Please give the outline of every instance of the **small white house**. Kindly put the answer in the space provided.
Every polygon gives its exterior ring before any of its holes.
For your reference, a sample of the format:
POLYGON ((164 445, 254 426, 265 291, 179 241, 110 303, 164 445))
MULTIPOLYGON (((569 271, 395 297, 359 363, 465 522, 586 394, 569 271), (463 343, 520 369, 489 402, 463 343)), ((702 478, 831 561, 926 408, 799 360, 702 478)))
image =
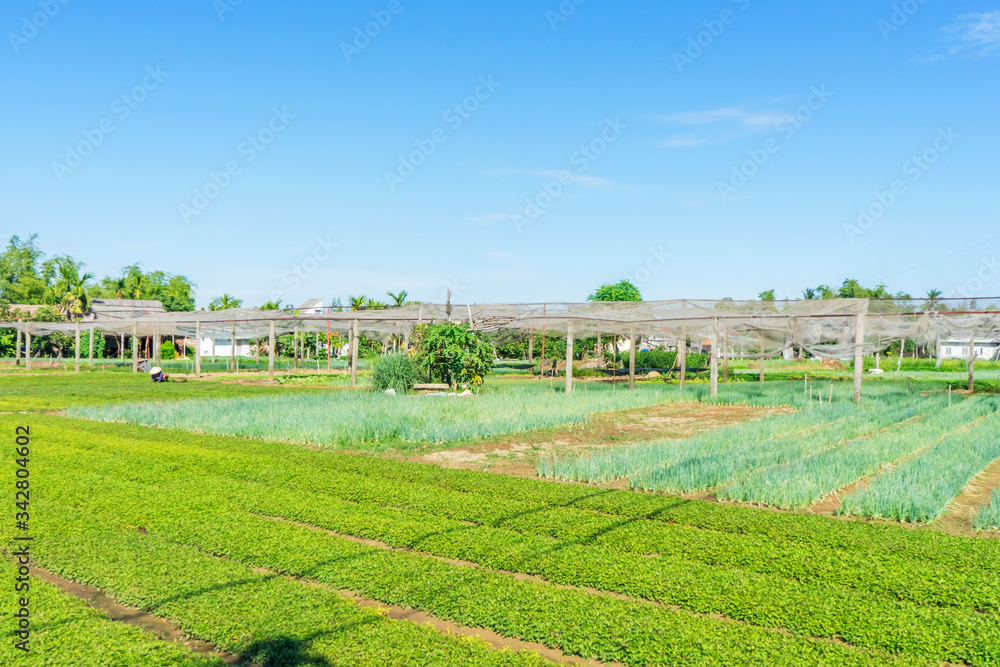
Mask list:
POLYGON ((325 310, 322 299, 309 299, 296 309, 301 314, 323 314, 325 310))
MULTIPOLYGON (((232 347, 232 340, 228 337, 220 337, 215 340, 214 345, 214 354, 216 357, 227 358, 231 357, 232 347)), ((248 357, 253 355, 252 341, 248 339, 236 339, 235 357, 248 357)), ((201 339, 201 354, 202 358, 211 358, 213 355, 213 339, 206 337, 201 339)))
MULTIPOLYGON (((964 341, 951 340, 938 342, 938 359, 968 359, 970 341, 964 341)), ((1000 341, 995 340, 989 341, 975 341, 975 356, 977 360, 994 360, 1000 357, 1000 341)))

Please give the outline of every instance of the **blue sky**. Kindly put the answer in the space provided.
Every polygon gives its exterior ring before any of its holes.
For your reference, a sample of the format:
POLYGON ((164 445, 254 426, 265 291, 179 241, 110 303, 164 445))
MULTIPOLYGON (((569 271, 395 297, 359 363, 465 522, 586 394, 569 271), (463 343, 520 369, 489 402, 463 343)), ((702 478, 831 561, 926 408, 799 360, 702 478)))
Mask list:
POLYGON ((450 288, 456 302, 576 301, 600 284, 630 277, 649 299, 752 297, 765 288, 794 298, 806 287, 853 278, 919 294, 935 287, 950 295, 1000 293, 998 224, 1000 126, 997 122, 1000 3, 928 0, 816 2, 721 0, 693 3, 514 0, 467 3, 420 0, 272 3, 257 0, 179 0, 171 3, 64 0, 10 0, 0 9, 3 136, 1 234, 38 234, 46 252, 81 257, 100 276, 132 263, 186 275, 198 284, 199 305, 226 291, 255 304, 276 296, 288 302, 407 289, 416 300, 437 301, 450 288))

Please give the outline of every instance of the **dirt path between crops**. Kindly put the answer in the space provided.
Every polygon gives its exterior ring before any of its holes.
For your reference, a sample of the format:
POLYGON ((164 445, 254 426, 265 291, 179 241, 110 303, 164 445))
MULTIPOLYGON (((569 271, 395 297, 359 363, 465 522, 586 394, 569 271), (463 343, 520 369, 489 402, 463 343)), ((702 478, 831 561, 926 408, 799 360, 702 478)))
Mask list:
POLYGON ((212 644, 191 638, 167 620, 154 616, 136 608, 122 605, 99 589, 66 579, 32 563, 30 567, 32 576, 55 586, 66 593, 83 600, 90 606, 105 614, 112 620, 124 623, 141 629, 156 636, 162 640, 182 645, 194 653, 209 656, 222 658, 225 663, 242 667, 260 667, 254 663, 242 662, 238 656, 219 650, 212 644))
MULTIPOLYGON (((993 491, 1000 487, 1000 458, 977 476, 949 506, 945 513, 936 523, 937 527, 948 532, 964 535, 975 535, 979 536, 984 534, 975 531, 972 526, 972 513, 977 509, 990 503, 993 491)), ((992 536, 997 536, 995 532, 992 536)))
POLYGON ((481 470, 517 476, 536 477, 535 463, 541 454, 565 454, 589 448, 617 446, 663 439, 683 439, 704 431, 745 422, 769 414, 792 411, 790 408, 763 408, 740 405, 713 405, 691 402, 665 404, 625 411, 594 414, 590 420, 584 423, 504 436, 442 450, 406 457, 406 461, 439 465, 443 467, 481 470))

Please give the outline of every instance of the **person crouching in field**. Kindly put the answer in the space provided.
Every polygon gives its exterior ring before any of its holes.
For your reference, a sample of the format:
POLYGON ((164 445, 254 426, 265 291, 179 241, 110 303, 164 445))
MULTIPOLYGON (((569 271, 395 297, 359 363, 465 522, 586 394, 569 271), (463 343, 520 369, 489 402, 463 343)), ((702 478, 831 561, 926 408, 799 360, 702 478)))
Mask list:
POLYGON ((167 382, 169 376, 163 372, 161 368, 153 366, 150 370, 150 374, 152 382, 157 383, 167 382))

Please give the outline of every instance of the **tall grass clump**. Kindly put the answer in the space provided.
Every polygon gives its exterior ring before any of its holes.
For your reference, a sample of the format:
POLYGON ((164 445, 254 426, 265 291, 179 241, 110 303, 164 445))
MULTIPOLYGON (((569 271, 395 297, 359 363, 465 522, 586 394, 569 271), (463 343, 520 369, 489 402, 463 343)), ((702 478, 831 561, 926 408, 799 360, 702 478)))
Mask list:
POLYGON ((415 367, 409 356, 403 353, 399 353, 386 356, 376 361, 371 376, 372 389, 377 392, 384 392, 391 389, 398 394, 408 393, 413 387, 417 379, 415 367))
POLYGON ((979 509, 974 518, 973 525, 976 530, 983 531, 1000 531, 1000 487, 993 491, 991 503, 979 509))
POLYGON ((673 399, 676 394, 649 387, 632 391, 615 390, 609 386, 592 387, 568 396, 541 383, 482 393, 477 397, 431 396, 392 396, 368 392, 346 392, 273 396, 219 400, 192 400, 173 403, 137 403, 96 407, 74 407, 66 412, 72 416, 102 421, 119 422, 295 443, 370 450, 403 449, 422 443, 444 443, 464 441, 586 422, 592 413, 645 407, 673 399))
POLYGON ((933 445, 951 433, 982 417, 988 407, 976 400, 967 400, 949 409, 947 398, 937 396, 926 399, 915 399, 923 406, 917 419, 902 416, 889 428, 877 429, 862 437, 847 439, 836 447, 736 480, 719 491, 719 498, 789 509, 806 507, 841 489, 882 470, 886 465, 933 445))
POLYGON ((998 406, 996 399, 980 400, 977 407, 988 416, 949 435, 925 452, 885 471, 863 488, 856 491, 844 499, 841 514, 873 517, 912 523, 924 523, 936 520, 944 513, 948 506, 978 474, 994 461, 1000 458, 1000 419, 996 412, 998 406))
MULTIPOLYGON (((538 462, 538 473, 542 476, 568 480, 602 483, 628 478, 630 487, 649 491, 690 492, 711 488, 757 471, 785 464, 833 448, 847 440, 862 437, 934 407, 926 401, 899 389, 879 389, 870 392, 868 401, 861 407, 854 406, 846 395, 840 394, 836 403, 788 413, 702 433, 685 440, 662 440, 647 444, 595 450, 572 456, 545 457, 538 462)), ((774 389, 764 390, 752 385, 746 401, 751 404, 793 404, 802 402, 802 384, 784 383, 774 389)), ((720 391, 719 402, 740 403, 738 390, 720 391)))

